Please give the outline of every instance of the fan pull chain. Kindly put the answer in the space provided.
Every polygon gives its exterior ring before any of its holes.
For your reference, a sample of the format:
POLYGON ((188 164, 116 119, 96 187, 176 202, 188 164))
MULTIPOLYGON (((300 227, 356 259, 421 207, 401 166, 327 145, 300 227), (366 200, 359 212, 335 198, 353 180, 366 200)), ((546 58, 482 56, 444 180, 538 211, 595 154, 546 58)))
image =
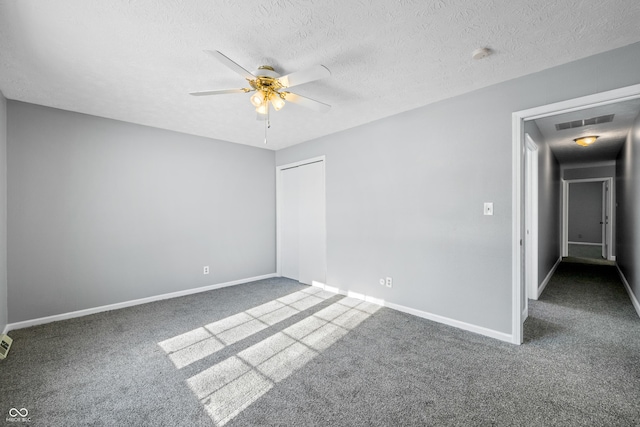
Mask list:
POLYGON ((267 117, 265 121, 265 133, 264 144, 267 144, 267 129, 270 128, 270 114, 269 103, 267 100, 267 117))

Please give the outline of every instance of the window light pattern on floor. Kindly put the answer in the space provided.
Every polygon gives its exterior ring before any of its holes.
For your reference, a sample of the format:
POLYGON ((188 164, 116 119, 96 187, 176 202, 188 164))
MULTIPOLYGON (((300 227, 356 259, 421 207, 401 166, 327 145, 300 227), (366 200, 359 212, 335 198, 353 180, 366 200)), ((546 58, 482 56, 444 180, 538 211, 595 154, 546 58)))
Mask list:
POLYGON ((236 343, 262 330, 281 322, 336 295, 316 287, 310 287, 226 318, 198 328, 159 343, 160 347, 168 354, 170 359, 178 369, 182 368, 213 354, 229 345, 236 343))
MULTIPOLYGON (((346 335, 380 308, 378 304, 351 297, 345 297, 288 327, 187 379, 188 385, 217 426, 223 426, 274 387, 346 335)), ((169 356, 178 369, 279 322, 337 295, 315 287, 311 287, 232 316, 159 343, 169 356)))

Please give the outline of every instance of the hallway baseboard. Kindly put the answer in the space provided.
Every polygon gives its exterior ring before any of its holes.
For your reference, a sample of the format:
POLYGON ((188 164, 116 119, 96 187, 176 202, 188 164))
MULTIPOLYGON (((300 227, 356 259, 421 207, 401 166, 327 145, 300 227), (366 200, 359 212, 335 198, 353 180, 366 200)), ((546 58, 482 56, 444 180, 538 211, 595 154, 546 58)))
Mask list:
POLYGON ((640 317, 640 303, 635 295, 632 291, 631 287, 623 273, 620 268, 618 264, 616 263, 615 265, 622 281, 629 296, 638 316, 640 317))
POLYGON ((558 259, 545 278, 538 288, 538 294, 536 299, 538 299, 543 292, 546 287, 551 279, 557 268, 562 261, 562 257, 559 257, 558 259))

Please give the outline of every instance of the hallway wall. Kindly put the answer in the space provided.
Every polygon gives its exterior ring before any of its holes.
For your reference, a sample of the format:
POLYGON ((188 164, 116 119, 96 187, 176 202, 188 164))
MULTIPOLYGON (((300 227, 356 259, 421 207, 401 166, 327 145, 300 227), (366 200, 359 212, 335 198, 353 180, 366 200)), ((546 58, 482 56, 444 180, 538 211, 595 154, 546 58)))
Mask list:
POLYGON ((561 256, 560 246, 561 240, 561 195, 560 165, 546 142, 535 121, 526 121, 525 126, 525 132, 529 134, 538 146, 538 268, 538 286, 543 282, 561 256))
MULTIPOLYGON (((640 115, 638 115, 624 145, 617 158, 616 178, 617 198, 618 205, 617 212, 617 245, 616 258, 618 266, 628 282, 637 301, 640 297, 640 236, 640 228, 637 223, 640 215, 640 115)), ((640 310, 637 304, 635 310, 640 310)))

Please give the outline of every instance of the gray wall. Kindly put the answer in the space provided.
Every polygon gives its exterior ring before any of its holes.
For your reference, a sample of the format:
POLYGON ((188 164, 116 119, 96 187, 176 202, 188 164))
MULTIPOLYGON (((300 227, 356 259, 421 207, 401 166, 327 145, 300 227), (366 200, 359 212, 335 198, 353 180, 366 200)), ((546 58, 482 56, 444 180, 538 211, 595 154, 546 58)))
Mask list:
POLYGON ((600 223, 602 220, 602 182, 586 182, 582 183, 569 183, 569 192, 568 233, 569 242, 596 243, 602 243, 602 226, 600 223))
POLYGON ((640 267, 640 228, 637 223, 640 216, 640 114, 636 119, 633 128, 630 132, 624 145, 617 158, 616 176, 617 200, 618 204, 617 211, 617 245, 616 260, 620 269, 629 283, 636 298, 640 300, 640 277, 637 272, 640 267))
POLYGON ((8 306, 7 297, 7 223, 6 219, 7 193, 6 159, 7 149, 7 107, 6 100, 0 91, 0 333, 3 332, 8 322, 8 315, 7 310, 8 306))
POLYGON ((274 153, 270 151, 13 101, 8 101, 8 286, 9 322, 15 322, 267 274, 275 272, 275 200, 274 153), (211 266, 211 274, 203 275, 204 265, 211 266))
POLYGON ((558 162, 534 121, 526 121, 525 130, 538 146, 538 268, 538 286, 542 283, 560 257, 561 229, 561 182, 560 177, 561 173, 560 166, 558 162))
POLYGON ((563 179, 568 180, 586 179, 595 178, 602 178, 615 177, 616 169, 615 165, 608 166, 581 167, 567 168, 563 169, 563 179))
POLYGON ((281 165, 322 154, 326 155, 327 203, 328 284, 384 299, 391 302, 506 333, 511 333, 512 231, 511 213, 512 199, 512 112, 633 84, 640 83, 640 43, 465 94, 362 126, 278 151, 275 163, 281 165), (494 202, 495 216, 483 216, 483 202, 494 202), (393 277, 394 288, 380 287, 378 279, 385 276, 393 277))

